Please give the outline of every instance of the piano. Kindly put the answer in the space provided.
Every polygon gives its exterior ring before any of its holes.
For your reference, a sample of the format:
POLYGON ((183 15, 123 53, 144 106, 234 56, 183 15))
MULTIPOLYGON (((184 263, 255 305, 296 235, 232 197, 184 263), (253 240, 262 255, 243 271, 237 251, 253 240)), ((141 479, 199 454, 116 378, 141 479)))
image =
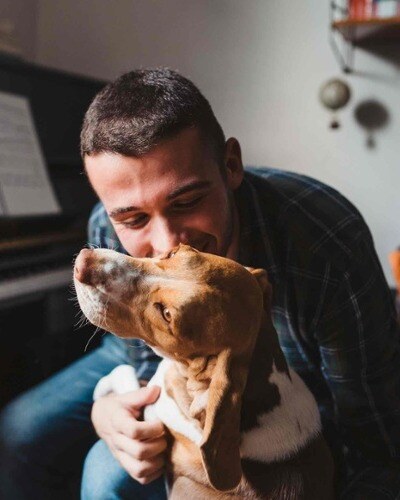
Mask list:
POLYGON ((0 91, 27 97, 30 103, 34 121, 52 185, 62 211, 56 215, 16 217, 0 216, 0 377, 9 382, 0 387, 0 405, 17 393, 42 379, 83 353, 82 341, 75 341, 81 334, 74 331, 74 317, 77 311, 69 300, 73 297, 71 287, 73 258, 86 242, 86 227, 90 210, 97 201, 83 172, 79 149, 79 137, 82 120, 85 112, 96 93, 104 86, 105 82, 59 71, 20 61, 0 57, 0 91), (78 346, 71 355, 71 337, 78 346))

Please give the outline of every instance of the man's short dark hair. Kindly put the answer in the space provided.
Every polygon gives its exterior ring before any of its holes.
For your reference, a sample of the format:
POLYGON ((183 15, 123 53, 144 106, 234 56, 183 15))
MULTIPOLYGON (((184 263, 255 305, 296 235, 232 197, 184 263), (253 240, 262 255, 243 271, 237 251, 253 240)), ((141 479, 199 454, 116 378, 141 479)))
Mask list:
POLYGON ((100 91, 91 104, 85 116, 81 133, 81 157, 103 152, 117 153, 126 156, 140 157, 162 142, 174 136, 185 128, 198 127, 202 137, 211 148, 211 152, 219 164, 223 163, 225 144, 225 137, 208 101, 191 81, 171 69, 145 69, 126 73, 100 91))

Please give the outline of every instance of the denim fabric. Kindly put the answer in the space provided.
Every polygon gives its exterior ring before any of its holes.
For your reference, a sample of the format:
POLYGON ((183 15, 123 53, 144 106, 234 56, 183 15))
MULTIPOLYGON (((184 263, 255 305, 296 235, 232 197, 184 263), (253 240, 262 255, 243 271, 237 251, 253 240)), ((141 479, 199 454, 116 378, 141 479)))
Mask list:
POLYGON ((105 442, 99 440, 92 448, 86 458, 83 471, 81 498, 83 500, 119 500, 123 499, 148 500, 162 500, 167 499, 164 478, 161 477, 149 484, 144 486, 133 480, 113 456, 105 442))
MULTIPOLYGON (((19 397, 5 407, 0 416, 0 500, 58 500, 79 498, 79 485, 83 461, 89 450, 98 439, 91 424, 90 415, 94 388, 100 378, 107 374, 115 367, 124 363, 129 363, 130 359, 126 343, 108 334, 104 339, 102 345, 62 371, 19 397)), ((123 483, 125 493, 129 481, 122 476, 115 475, 116 484, 108 483, 109 490, 103 498, 142 498, 135 496, 113 496, 113 490, 120 491, 119 478, 123 483)), ((96 476, 101 480, 105 464, 91 460, 90 464, 93 470, 86 469, 92 480, 96 476)), ((138 483, 131 479, 132 491, 136 492, 138 483)), ((150 493, 155 488, 150 487, 150 493)))

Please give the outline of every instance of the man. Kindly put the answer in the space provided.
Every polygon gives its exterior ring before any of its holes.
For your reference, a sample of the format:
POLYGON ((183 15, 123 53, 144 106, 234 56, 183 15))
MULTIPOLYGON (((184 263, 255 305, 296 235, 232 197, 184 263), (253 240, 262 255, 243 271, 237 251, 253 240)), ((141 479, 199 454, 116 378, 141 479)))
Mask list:
MULTIPOLYGON (((102 203, 93 212, 89 226, 90 242, 96 245, 112 247, 138 257, 155 257, 183 241, 200 250, 227 256, 249 266, 266 268, 273 287, 273 320, 289 363, 301 375, 319 401, 325 433, 337 461, 338 485, 343 499, 396 498, 400 493, 400 369, 399 341, 393 305, 368 229, 358 211, 335 190, 304 176, 268 169, 243 171, 240 147, 236 138, 226 139, 206 99, 191 82, 169 69, 130 72, 102 90, 87 111, 81 137, 81 148, 88 177, 102 203)), ((91 403, 93 390, 99 379, 120 363, 133 362, 144 385, 157 367, 158 357, 138 341, 125 342, 108 334, 101 347, 10 405, 3 414, 1 426, 4 462, 0 474, 5 498, 67 498, 65 482, 79 467, 91 445, 85 464, 82 485, 82 499, 138 498, 164 498, 163 471, 165 443, 162 424, 140 422, 141 409, 158 398, 157 388, 145 388, 122 396, 110 395, 91 403), (97 441, 90 423, 90 411, 93 425, 101 440, 97 441)))

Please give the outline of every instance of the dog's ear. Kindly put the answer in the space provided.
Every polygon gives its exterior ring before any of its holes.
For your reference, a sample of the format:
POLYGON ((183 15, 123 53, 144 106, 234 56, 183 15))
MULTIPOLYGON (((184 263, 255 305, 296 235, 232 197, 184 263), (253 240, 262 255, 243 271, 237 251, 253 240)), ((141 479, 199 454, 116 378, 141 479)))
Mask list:
POLYGON ((256 279, 263 293, 263 297, 264 309, 265 311, 270 312, 271 307, 272 295, 272 287, 269 281, 267 272, 263 269, 259 268, 245 267, 256 279))
POLYGON ((235 356, 230 349, 226 349, 219 354, 210 385, 203 435, 200 447, 204 467, 211 485, 216 489, 222 491, 234 489, 240 482, 242 475, 240 452, 240 427, 241 399, 246 381, 249 361, 248 356, 243 354, 235 356))

